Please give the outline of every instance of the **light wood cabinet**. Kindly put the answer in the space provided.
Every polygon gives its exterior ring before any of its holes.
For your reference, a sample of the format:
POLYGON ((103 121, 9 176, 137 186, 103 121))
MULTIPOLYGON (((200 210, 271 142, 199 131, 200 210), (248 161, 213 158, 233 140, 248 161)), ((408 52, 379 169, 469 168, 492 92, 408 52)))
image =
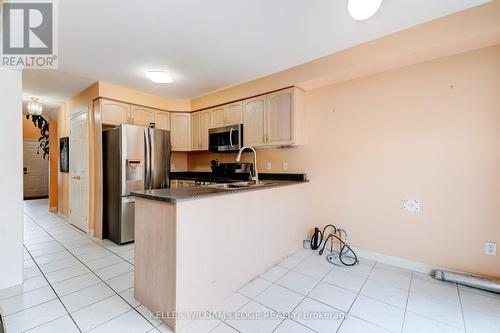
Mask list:
POLYGON ((218 107, 211 109, 211 123, 210 128, 214 128, 221 127, 225 126, 225 111, 224 106, 220 106, 222 107, 218 107))
POLYGON ((304 143, 304 109, 303 91, 297 88, 290 88, 242 101, 243 103, 244 144, 252 146, 265 146, 274 147, 281 146, 300 145, 304 143))
POLYGON ((211 119, 210 128, 214 128, 221 127, 238 124, 242 124, 242 110, 243 102, 237 102, 226 105, 214 108, 210 110, 211 114, 211 119))
POLYGON ((236 102, 238 103, 234 103, 227 105, 224 107, 225 111, 225 125, 230 125, 241 124, 242 122, 242 102, 236 102))
POLYGON ((191 113, 171 113, 171 133, 172 151, 191 151, 191 113))
POLYGON ((266 119, 267 97, 265 95, 243 101, 243 123, 244 127, 243 134, 244 136, 243 141, 245 145, 256 146, 261 146, 266 144, 266 119))
POLYGON ((151 123, 155 123, 155 112, 156 110, 149 108, 140 106, 132 105, 131 108, 130 120, 130 124, 141 126, 149 127, 151 123))
POLYGON ((293 143, 293 116, 294 112, 293 107, 293 89, 287 89, 287 90, 275 92, 267 95, 267 108, 266 127, 267 131, 266 136, 266 141, 268 144, 287 145, 293 143))
POLYGON ((200 137, 201 149, 204 150, 208 150, 209 148, 209 131, 211 120, 211 115, 210 111, 204 111, 200 113, 200 137))
POLYGON ((202 111, 200 112, 196 112, 192 114, 191 119, 191 136, 192 134, 191 149, 194 150, 208 150, 208 132, 210 127, 211 111, 202 111))
POLYGON ((156 128, 164 130, 170 130, 170 113, 162 111, 155 111, 155 122, 156 128))
POLYGON ((191 136, 192 134, 191 143, 191 150, 199 150, 201 149, 200 136, 200 113, 193 113, 191 116, 191 136))
POLYGON ((103 124, 114 125, 125 124, 129 123, 130 115, 130 111, 131 107, 130 104, 113 101, 112 100, 102 99, 101 110, 101 120, 103 124))

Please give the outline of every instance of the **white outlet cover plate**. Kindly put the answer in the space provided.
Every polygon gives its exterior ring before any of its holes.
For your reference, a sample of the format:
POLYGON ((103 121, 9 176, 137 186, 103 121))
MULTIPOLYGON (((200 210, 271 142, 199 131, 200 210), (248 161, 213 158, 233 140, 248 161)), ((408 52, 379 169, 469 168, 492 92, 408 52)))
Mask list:
POLYGON ((267 162, 266 165, 266 169, 269 170, 272 168, 272 163, 271 162, 267 162))
POLYGON ((403 209, 409 212, 418 213, 420 212, 420 200, 408 199, 404 199, 403 202, 403 209))
POLYGON ((496 250, 496 243, 494 242, 485 242, 485 254, 487 255, 496 256, 497 251, 496 250))

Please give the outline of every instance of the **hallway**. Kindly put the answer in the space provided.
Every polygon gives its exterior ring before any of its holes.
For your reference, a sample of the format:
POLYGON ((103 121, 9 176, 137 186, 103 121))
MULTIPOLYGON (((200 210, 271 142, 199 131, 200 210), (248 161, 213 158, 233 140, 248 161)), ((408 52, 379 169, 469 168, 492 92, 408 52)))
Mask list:
POLYGON ((108 332, 119 331, 140 332, 157 331, 155 327, 164 332, 169 332, 168 327, 158 327, 162 323, 149 317, 149 311, 133 299, 133 282, 134 244, 120 246, 108 241, 98 241, 86 235, 70 225, 63 222, 47 212, 47 200, 24 201, 24 233, 25 237, 24 262, 25 282, 23 286, 17 286, 0 291, 0 302, 3 312, 7 333, 26 332, 84 332, 95 329, 93 332, 108 332))

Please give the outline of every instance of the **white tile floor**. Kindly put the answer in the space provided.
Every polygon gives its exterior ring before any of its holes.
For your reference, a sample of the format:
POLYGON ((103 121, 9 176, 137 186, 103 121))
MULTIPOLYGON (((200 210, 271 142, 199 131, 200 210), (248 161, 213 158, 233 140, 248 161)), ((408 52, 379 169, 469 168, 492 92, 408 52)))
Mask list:
MULTIPOLYGON (((208 312, 208 319, 196 321, 186 327, 182 332, 253 332, 257 333, 332 332, 350 333, 361 332, 441 332, 500 333, 500 295, 476 290, 434 280, 428 276, 396 267, 361 259, 361 264, 353 268, 334 267, 310 250, 301 250, 257 278, 208 312)), ((23 285, 0 290, 0 303, 8 333, 27 332, 171 332, 161 321, 151 316, 149 311, 133 298, 134 244, 120 246, 108 241, 95 240, 46 212, 46 200, 25 202, 25 281, 23 285)))

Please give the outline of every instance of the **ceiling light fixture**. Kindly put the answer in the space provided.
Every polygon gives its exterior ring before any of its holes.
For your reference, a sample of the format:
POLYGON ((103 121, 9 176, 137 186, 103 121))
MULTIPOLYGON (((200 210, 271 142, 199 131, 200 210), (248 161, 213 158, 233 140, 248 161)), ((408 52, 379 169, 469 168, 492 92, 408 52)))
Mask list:
POLYGON ((32 97, 30 101, 28 103, 27 109, 29 114, 38 116, 42 114, 43 108, 42 104, 40 103, 38 98, 36 98, 32 97))
POLYGON ((379 9, 383 0, 348 0, 348 9, 349 13, 353 19, 360 21, 366 20, 374 15, 379 9))
POLYGON ((173 78, 166 72, 162 71, 146 71, 146 75, 152 82, 157 83, 169 83, 173 82, 173 78))

